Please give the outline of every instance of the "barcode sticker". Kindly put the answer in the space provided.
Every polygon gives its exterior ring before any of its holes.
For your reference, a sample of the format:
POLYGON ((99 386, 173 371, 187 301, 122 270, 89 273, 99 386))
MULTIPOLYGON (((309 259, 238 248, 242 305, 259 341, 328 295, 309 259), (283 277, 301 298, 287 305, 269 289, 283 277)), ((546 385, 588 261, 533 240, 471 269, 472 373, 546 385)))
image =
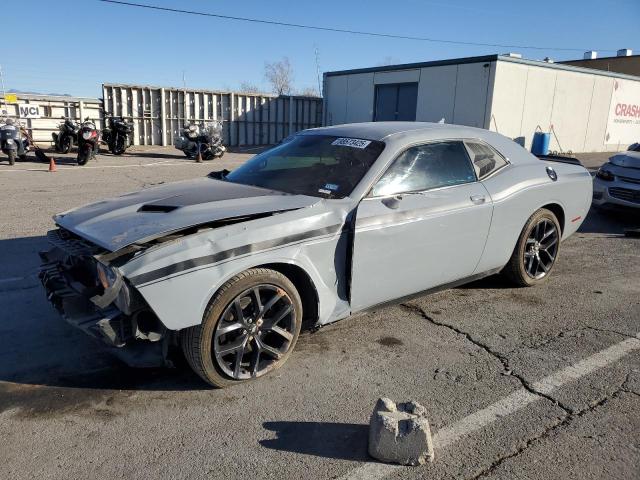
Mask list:
POLYGON ((372 141, 367 140, 351 138, 339 138, 332 142, 332 145, 339 146, 349 147, 363 149, 367 147, 372 141))

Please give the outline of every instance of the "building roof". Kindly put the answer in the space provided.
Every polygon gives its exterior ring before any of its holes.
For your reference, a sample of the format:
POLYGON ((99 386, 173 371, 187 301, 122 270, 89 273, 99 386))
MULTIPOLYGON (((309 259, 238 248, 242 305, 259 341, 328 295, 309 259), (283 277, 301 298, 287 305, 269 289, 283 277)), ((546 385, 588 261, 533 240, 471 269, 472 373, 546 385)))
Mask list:
POLYGON ((582 73, 640 81, 640 77, 636 76, 607 71, 574 66, 561 63, 553 63, 537 60, 524 59, 508 55, 496 54, 483 56, 466 57, 433 61, 381 66, 337 71, 325 72, 325 77, 365 73, 405 70, 451 65, 500 61, 516 63, 552 69, 572 71, 582 73))

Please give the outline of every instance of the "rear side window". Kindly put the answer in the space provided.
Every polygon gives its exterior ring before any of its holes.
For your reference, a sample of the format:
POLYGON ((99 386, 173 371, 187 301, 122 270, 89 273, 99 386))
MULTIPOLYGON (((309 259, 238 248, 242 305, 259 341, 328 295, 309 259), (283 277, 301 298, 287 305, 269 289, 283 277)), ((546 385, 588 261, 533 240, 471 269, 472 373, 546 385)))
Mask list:
POLYGON ((476 177, 463 143, 459 141, 448 141, 422 145, 409 148, 397 158, 374 187, 372 191, 372 196, 381 196, 433 189, 441 187, 474 182, 476 177))
POLYGON ((488 145, 480 142, 466 141, 466 145, 468 148, 477 177, 481 179, 501 168, 507 164, 506 160, 501 156, 492 148, 488 145))

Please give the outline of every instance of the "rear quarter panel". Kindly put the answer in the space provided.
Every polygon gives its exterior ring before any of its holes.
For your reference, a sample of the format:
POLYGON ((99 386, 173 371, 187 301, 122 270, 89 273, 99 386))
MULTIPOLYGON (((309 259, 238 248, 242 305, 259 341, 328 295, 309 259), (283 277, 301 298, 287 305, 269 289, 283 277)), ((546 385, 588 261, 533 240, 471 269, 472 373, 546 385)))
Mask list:
POLYGON ((545 205, 558 204, 564 212, 564 219, 560 219, 562 231, 562 240, 566 239, 579 228, 587 214, 590 206, 592 194, 592 182, 590 174, 582 166, 552 162, 546 162, 533 157, 531 161, 513 163, 489 178, 483 181, 491 196, 494 206, 490 232, 482 259, 475 270, 479 273, 504 266, 510 258, 523 227, 534 212, 545 205), (546 173, 546 167, 552 167, 557 173, 557 181, 553 181, 546 173))

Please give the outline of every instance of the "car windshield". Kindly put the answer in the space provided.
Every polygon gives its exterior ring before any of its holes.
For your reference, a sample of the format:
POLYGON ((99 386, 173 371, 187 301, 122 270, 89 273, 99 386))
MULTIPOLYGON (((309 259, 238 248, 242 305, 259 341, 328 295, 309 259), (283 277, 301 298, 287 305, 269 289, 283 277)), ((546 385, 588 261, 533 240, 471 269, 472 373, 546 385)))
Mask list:
POLYGON ((298 135, 289 140, 256 156, 226 176, 226 180, 236 183, 251 185, 293 194, 299 194, 329 198, 342 198, 350 194, 384 149, 384 143, 377 141, 322 135, 298 135))

